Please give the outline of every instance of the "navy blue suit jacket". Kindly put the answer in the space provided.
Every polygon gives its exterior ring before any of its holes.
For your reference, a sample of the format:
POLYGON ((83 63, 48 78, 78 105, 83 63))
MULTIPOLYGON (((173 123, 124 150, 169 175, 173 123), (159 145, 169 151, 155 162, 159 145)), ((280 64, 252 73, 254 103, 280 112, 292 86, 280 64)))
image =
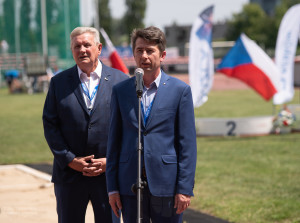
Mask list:
MULTIPOLYGON (((148 120, 146 124, 142 123, 142 143, 144 151, 143 158, 147 176, 148 185, 152 195, 161 197, 168 196, 173 196, 177 193, 189 195, 193 195, 193 189, 197 154, 194 112, 191 91, 190 87, 182 81, 167 75, 162 71, 161 79, 148 120)), ((131 191, 132 184, 136 183, 137 173, 137 156, 138 134, 138 101, 135 86, 135 77, 116 85, 113 89, 111 107, 111 120, 108 143, 106 176, 107 180, 108 192, 118 191, 123 195, 134 195, 131 191)))
POLYGON ((96 158, 106 157, 108 133, 110 114, 110 106, 112 87, 116 84, 128 78, 128 76, 118 70, 106 66, 102 63, 102 72, 99 86, 93 109, 89 115, 82 93, 77 67, 77 65, 54 76, 51 80, 50 87, 46 99, 43 112, 43 116, 44 134, 50 148, 54 156, 52 182, 57 183, 74 182, 83 178, 82 173, 69 168, 68 165, 75 157, 80 157, 94 154, 96 158))

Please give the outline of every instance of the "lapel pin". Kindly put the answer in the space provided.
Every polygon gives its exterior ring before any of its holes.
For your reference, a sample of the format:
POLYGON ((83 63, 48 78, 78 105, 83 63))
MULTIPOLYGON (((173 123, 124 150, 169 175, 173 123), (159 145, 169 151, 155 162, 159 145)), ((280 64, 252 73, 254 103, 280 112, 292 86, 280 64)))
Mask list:
POLYGON ((108 81, 108 78, 107 77, 103 78, 107 81, 108 81))

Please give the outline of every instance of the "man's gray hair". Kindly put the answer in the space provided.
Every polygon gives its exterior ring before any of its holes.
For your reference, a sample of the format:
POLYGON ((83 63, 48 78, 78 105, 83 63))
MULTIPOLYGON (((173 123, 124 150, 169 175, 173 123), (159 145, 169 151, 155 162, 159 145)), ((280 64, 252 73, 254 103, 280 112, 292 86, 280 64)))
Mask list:
POLYGON ((96 28, 92 27, 78 27, 76 28, 71 32, 70 37, 70 43, 72 48, 72 42, 73 38, 84 33, 89 33, 93 34, 94 38, 94 40, 95 44, 99 44, 100 42, 100 36, 99 32, 96 28))

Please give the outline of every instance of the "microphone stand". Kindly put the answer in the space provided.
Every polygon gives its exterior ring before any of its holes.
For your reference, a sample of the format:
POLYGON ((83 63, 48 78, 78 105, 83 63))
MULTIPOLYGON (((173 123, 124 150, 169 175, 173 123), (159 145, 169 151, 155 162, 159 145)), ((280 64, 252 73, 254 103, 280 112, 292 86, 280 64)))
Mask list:
POLYGON ((137 149, 138 155, 137 159, 138 163, 137 174, 137 180, 136 184, 133 184, 131 189, 132 189, 133 192, 137 194, 137 223, 141 223, 142 221, 142 202, 143 198, 142 191, 144 187, 147 183, 141 179, 142 173, 142 152, 141 133, 141 99, 143 91, 141 90, 142 91, 137 91, 138 103, 139 107, 138 114, 138 147, 137 149))
POLYGON ((141 135, 141 96, 138 96, 139 108, 139 114, 138 123, 139 121, 138 128, 138 162, 137 181, 137 223, 141 223, 142 221, 142 190, 144 185, 143 184, 141 177, 142 162, 141 161, 142 152, 141 135))

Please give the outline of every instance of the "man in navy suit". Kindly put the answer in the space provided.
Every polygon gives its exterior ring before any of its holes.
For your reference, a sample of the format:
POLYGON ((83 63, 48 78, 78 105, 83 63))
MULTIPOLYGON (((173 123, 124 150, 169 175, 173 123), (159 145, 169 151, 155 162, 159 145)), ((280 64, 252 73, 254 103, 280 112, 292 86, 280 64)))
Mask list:
POLYGON ((88 27, 77 27, 72 32, 70 36, 72 52, 76 65, 54 76, 51 80, 50 87, 46 99, 43 112, 43 121, 45 137, 54 156, 52 182, 54 182, 55 194, 57 202, 58 223, 81 223, 85 222, 85 215, 88 202, 91 201, 93 208, 96 223, 108 223, 112 222, 112 216, 111 209, 108 202, 105 173, 106 169, 106 156, 110 111, 110 105, 112 86, 128 78, 124 73, 106 66, 100 62, 98 58, 101 54, 102 46, 100 39, 99 33, 96 29, 88 27))
POLYGON ((166 44, 164 33, 156 27, 149 27, 145 29, 134 30, 131 37, 134 57, 138 67, 144 70, 144 86, 141 105, 138 104, 135 82, 135 77, 118 84, 113 87, 111 106, 111 120, 108 143, 106 173, 109 196, 109 202, 115 214, 119 216, 118 211, 122 210, 123 219, 125 223, 136 222, 137 215, 136 211, 137 203, 135 194, 131 190, 131 186, 136 183, 137 175, 138 116, 139 105, 142 109, 142 140, 143 153, 142 160, 143 169, 142 179, 148 182, 143 192, 142 212, 143 222, 163 223, 172 222, 182 222, 182 212, 189 206, 191 197, 193 193, 197 151, 196 144, 196 136, 193 105, 190 87, 183 82, 164 73, 160 68, 166 56, 165 48, 166 44))

